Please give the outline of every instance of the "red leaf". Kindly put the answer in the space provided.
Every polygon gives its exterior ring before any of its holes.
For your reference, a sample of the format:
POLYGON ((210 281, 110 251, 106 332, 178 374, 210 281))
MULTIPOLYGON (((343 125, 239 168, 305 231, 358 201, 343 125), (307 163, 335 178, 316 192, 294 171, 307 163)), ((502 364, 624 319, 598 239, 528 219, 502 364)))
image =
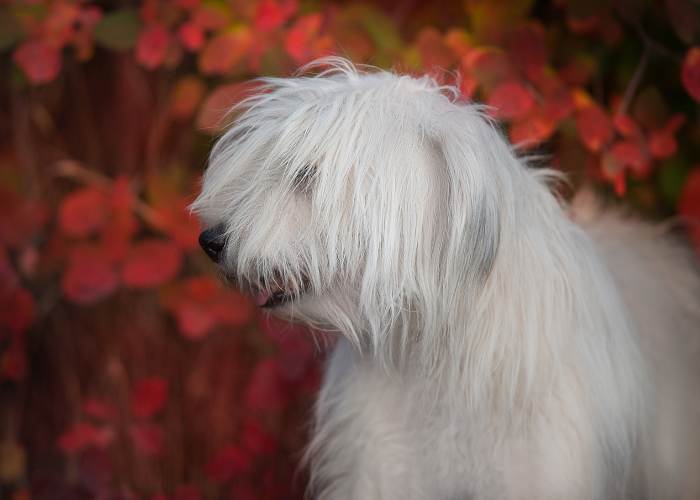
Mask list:
POLYGON ((521 119, 515 120, 511 123, 509 134, 509 139, 512 144, 517 145, 522 148, 531 148, 549 139, 556 129, 556 122, 542 113, 534 112, 521 119))
POLYGON ((648 156, 640 147, 637 142, 631 140, 617 141, 611 148, 611 153, 621 166, 630 168, 634 172, 640 176, 649 173, 649 160, 648 156))
POLYGON ((160 204, 153 209, 158 215, 164 231, 169 235, 178 246, 184 250, 200 249, 198 242, 198 237, 201 231, 201 225, 199 220, 196 215, 192 214, 189 209, 189 201, 183 197, 173 196, 168 199, 167 203, 160 204))
POLYGON ((266 433, 262 425, 252 418, 248 418, 243 424, 242 435, 242 441, 245 447, 254 455, 259 455, 268 456, 274 454, 277 446, 277 442, 273 437, 266 433))
POLYGON ((178 323, 178 328, 185 338, 192 340, 199 340, 205 337, 214 326, 218 323, 217 319, 211 311, 206 305, 199 304, 187 301, 180 304, 176 311, 176 316, 178 323))
POLYGON ((173 500, 200 500, 202 497, 201 492, 198 486, 194 484, 183 484, 177 488, 173 497, 173 500))
POLYGON ((678 200, 677 208, 678 214, 687 218, 687 227, 689 235, 694 244, 700 256, 700 169, 697 165, 688 175, 686 178, 678 200))
POLYGON ((35 312, 34 298, 28 290, 21 288, 14 289, 9 287, 9 283, 0 282, 0 341, 5 331, 9 331, 16 335, 20 334, 27 330, 34 320, 35 312))
POLYGON ((85 237, 97 231, 105 222, 108 214, 107 207, 108 200, 105 192, 99 189, 88 187, 73 192, 64 197, 58 208, 58 222, 63 232, 69 235, 79 237, 85 237))
POLYGON ((212 133, 219 131, 226 125, 225 119, 231 108, 253 94, 260 85, 255 82, 241 82, 239 83, 225 84, 218 87, 207 96, 200 109, 199 115, 197 116, 196 123, 198 127, 212 133))
POLYGON ((444 37, 444 43, 452 52, 456 58, 461 59, 473 48, 474 43, 469 34, 465 31, 461 29, 453 28, 446 33, 444 37))
POLYGON ((93 251, 77 249, 71 255, 68 268, 62 277, 61 288, 63 295, 73 302, 82 305, 88 305, 96 303, 111 295, 117 288, 119 283, 119 276, 102 254, 93 251))
POLYGON ((229 289, 223 290, 217 281, 210 276, 195 276, 161 290, 159 297, 161 305, 177 317, 179 330, 187 339, 196 340, 203 338, 217 325, 224 324, 232 326, 241 326, 249 322, 254 313, 255 308, 249 299, 236 290, 229 289))
POLYGON ((88 449, 79 456, 79 473, 81 486, 86 488, 95 495, 94 498, 108 498, 109 489, 114 478, 114 466, 110 457, 106 450, 92 447, 88 449))
POLYGON ((259 4, 255 15, 254 22, 255 28, 265 31, 272 31, 278 28, 285 20, 282 12, 277 3, 272 0, 262 0, 259 4))
POLYGON ((598 105, 594 103, 590 103, 581 109, 577 115, 576 120, 582 142, 590 150, 594 152, 598 151, 611 139, 613 132, 611 120, 602 108, 598 105))
POLYGON ((160 66, 165 59, 167 52, 169 41, 169 34, 165 27, 161 26, 151 26, 142 31, 137 40, 135 56, 136 61, 148 69, 154 69, 160 66))
POLYGON ((186 22, 179 26, 177 33, 178 38, 185 49, 192 52, 196 52, 204 45, 206 38, 203 29, 198 25, 193 22, 186 22))
POLYGON ((242 326, 249 322, 253 316, 256 309, 249 297, 245 296, 237 290, 229 290, 218 295, 217 299, 211 302, 210 306, 210 310, 220 323, 236 327, 242 326))
POLYGON ((136 447, 149 456, 159 456, 162 452, 162 430, 159 426, 152 424, 135 424, 130 427, 130 435, 136 447))
POLYGON ((538 80, 544 70, 547 60, 547 55, 544 37, 544 29, 540 22, 532 21, 520 25, 514 32, 511 38, 509 46, 509 50, 516 66, 529 80, 534 82, 538 80))
POLYGON ((58 75, 61 69, 62 59, 61 51, 58 49, 45 43, 44 41, 35 39, 28 39, 20 44, 14 49, 12 57, 14 62, 21 68, 31 83, 39 85, 47 83, 55 79, 58 75))
POLYGON ((205 468, 206 473, 215 481, 223 484, 238 475, 245 474, 251 470, 252 464, 251 458, 246 451, 235 445, 228 445, 207 461, 205 468))
POLYGON ((73 426, 73 428, 61 434, 58 440, 58 445, 64 452, 71 453, 84 450, 90 446, 96 446, 100 448, 106 447, 113 440, 113 433, 111 429, 107 428, 100 428, 88 422, 79 422, 73 426))
POLYGON ((167 381, 160 377, 151 377, 140 381, 132 390, 130 405, 133 416, 151 418, 160 411, 166 403, 168 395, 168 385, 167 381))
POLYGON ((116 420, 118 413, 115 407, 111 404, 99 398, 86 398, 82 404, 82 410, 86 415, 103 420, 112 421, 116 420))
POLYGON ((282 409, 290 403, 292 395, 289 390, 288 385, 281 376, 278 363, 280 362, 275 358, 268 358, 260 361, 255 368, 251 380, 246 389, 244 398, 248 407, 255 411, 273 411, 282 409))
POLYGON ((530 111, 534 107, 535 101, 531 94, 518 82, 511 81, 502 84, 495 88, 488 97, 487 104, 492 107, 496 108, 496 114, 499 118, 510 119, 522 117, 530 111))
POLYGON ((681 80, 688 94, 695 100, 700 102, 700 47, 693 46, 687 52, 683 61, 681 69, 681 80))
POLYGON ((216 31, 225 27, 229 22, 230 14, 230 10, 226 8, 226 4, 221 4, 212 2, 208 2, 200 5, 192 12, 192 21, 206 31, 216 31))
POLYGON ((25 199, 15 191, 0 185, 0 242, 11 248, 23 247, 27 244, 36 231, 44 227, 49 215, 49 210, 45 203, 25 199))
POLYGON ((27 370, 27 360, 23 343, 19 342, 14 342, 9 347, 2 351, 0 359, 0 379, 19 381, 25 377, 27 370))
POLYGON ((315 13, 302 16, 296 21, 294 25, 287 34, 284 45, 285 51, 299 64, 305 64, 315 57, 311 41, 318 35, 323 20, 321 14, 315 13))
POLYGON ((538 79, 537 86, 545 101, 543 107, 545 116, 554 121, 562 120, 570 115, 574 110, 575 106, 574 99, 571 92, 566 88, 556 75, 543 73, 538 79))
POLYGON ((443 41, 443 37, 441 32, 434 28, 429 26, 421 29, 415 40, 415 44, 420 54, 421 64, 424 69, 431 70, 434 68, 449 68, 455 61, 451 50, 443 41))
POLYGON ((183 259, 182 251, 175 245, 169 241, 152 238, 142 240, 134 246, 125 260, 122 272, 123 280, 126 285, 136 289, 145 289, 160 285, 174 278, 181 268, 183 259))
POLYGON ((641 136, 641 130, 638 124, 628 115, 615 115, 613 118, 613 124, 616 130, 624 137, 629 138, 633 138, 641 136))
POLYGON ((231 487, 229 499, 232 500, 257 500, 261 498, 260 494, 256 492, 252 485, 249 481, 243 481, 237 483, 231 487))
POLYGON ((204 75, 209 75, 224 74, 231 70, 249 51, 253 42, 252 34, 249 28, 245 27, 241 27, 231 31, 225 32, 214 37, 209 41, 201 52, 198 59, 198 65, 200 72, 204 75))
POLYGON ((673 134, 669 133, 664 130, 656 130, 649 133, 649 149, 652 157, 656 159, 661 159, 661 160, 669 158, 674 155, 677 149, 677 142, 673 134))
POLYGON ((477 47, 468 52, 462 60, 460 64, 464 72, 471 75, 479 81, 480 85, 488 89, 492 89, 500 83, 504 81, 515 80, 518 76, 516 71, 506 54, 500 49, 493 47, 477 47))

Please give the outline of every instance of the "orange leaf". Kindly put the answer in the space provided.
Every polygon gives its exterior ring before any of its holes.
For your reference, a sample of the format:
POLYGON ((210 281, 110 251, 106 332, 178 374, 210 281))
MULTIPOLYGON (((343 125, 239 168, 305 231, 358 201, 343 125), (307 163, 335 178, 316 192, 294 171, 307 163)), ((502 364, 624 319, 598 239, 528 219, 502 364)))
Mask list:
POLYGON ((681 69, 681 80, 683 85, 690 96, 695 100, 700 102, 700 47, 693 46, 687 52, 683 61, 681 69))
POLYGON ((160 285, 175 277, 181 268, 183 258, 182 251, 173 242, 154 238, 149 238, 141 241, 135 245, 126 257, 122 271, 123 280, 126 285, 138 289, 144 289, 160 285))
POLYGON ((119 284, 119 276, 112 266, 100 252, 88 249, 89 250, 75 249, 71 255, 68 268, 62 276, 61 289, 64 296, 73 302, 82 305, 88 305, 96 303, 111 295, 117 288, 119 284))
POLYGON ((594 152, 598 151, 612 138, 613 130, 611 120, 602 108, 598 105, 594 103, 590 103, 578 112, 576 120, 582 142, 590 150, 594 152))
POLYGON ((492 91, 487 100, 487 104, 496 109, 496 117, 507 119, 512 119, 521 117, 528 113, 534 106, 535 102, 530 92, 525 89, 520 83, 512 81, 501 84, 492 91))
POLYGON ((133 416, 151 418, 160 411, 166 403, 168 395, 168 384, 166 380, 160 377, 150 377, 142 380, 132 389, 130 403, 133 416))
POLYGON ((248 52, 253 42, 252 33, 248 27, 242 26, 233 31, 229 31, 218 35, 212 38, 205 46, 198 58, 198 65, 200 72, 204 75, 224 74, 231 70, 248 52))
POLYGON ((206 88, 205 84, 200 78, 190 75, 181 78, 176 82, 171 93, 170 104, 170 112, 172 117, 178 120, 184 120, 190 118, 195 112, 204 95, 206 88))
POLYGON ((28 39, 23 42, 14 49, 12 57, 14 62, 20 67, 30 82, 37 85, 47 83, 55 79, 58 75, 61 69, 62 59, 61 51, 57 48, 37 39, 28 39))
POLYGON ((544 38, 544 29, 541 23, 537 21, 531 21, 521 25, 516 29, 511 37, 509 47, 509 51, 517 68, 532 82, 537 81, 541 75, 545 67, 547 59, 547 53, 544 38))
POLYGON ((165 27, 161 26, 152 26, 142 31, 137 40, 135 56, 136 61, 148 69, 154 69, 160 66, 165 59, 167 52, 169 41, 169 34, 165 27))
POLYGON ((466 31, 452 28, 444 35, 444 43, 452 52, 453 56, 457 58, 458 60, 463 58, 474 45, 473 41, 466 31))

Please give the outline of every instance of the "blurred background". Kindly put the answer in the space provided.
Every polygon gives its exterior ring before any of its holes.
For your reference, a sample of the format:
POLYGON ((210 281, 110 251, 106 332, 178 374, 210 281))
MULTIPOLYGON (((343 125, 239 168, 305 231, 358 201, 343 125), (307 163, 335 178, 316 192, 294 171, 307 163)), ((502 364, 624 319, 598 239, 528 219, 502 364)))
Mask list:
POLYGON ((698 108, 700 97, 700 0, 407 0, 399 1, 253 0, 15 0, 0 0, 0 499, 290 499, 303 497, 307 473, 298 467, 324 355, 334 341, 261 316, 244 295, 219 283, 212 264, 198 246, 199 223, 186 209, 195 198, 208 153, 225 122, 225 111, 255 89, 258 76, 288 76, 317 57, 336 53, 356 62, 418 75, 427 73, 460 89, 463 99, 489 104, 512 143, 568 174, 571 183, 560 192, 566 199, 581 185, 594 185, 604 198, 621 201, 650 218, 676 217, 689 240, 700 248, 700 135, 698 108))

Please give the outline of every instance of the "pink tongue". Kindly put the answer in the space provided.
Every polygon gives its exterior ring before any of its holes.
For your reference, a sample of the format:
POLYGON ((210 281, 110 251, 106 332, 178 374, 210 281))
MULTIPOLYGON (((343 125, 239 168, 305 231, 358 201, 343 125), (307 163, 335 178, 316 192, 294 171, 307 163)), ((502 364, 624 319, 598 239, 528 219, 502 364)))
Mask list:
POLYGON ((269 296, 268 292, 263 290, 258 290, 254 292, 254 300, 257 306, 263 306, 267 303, 269 296))

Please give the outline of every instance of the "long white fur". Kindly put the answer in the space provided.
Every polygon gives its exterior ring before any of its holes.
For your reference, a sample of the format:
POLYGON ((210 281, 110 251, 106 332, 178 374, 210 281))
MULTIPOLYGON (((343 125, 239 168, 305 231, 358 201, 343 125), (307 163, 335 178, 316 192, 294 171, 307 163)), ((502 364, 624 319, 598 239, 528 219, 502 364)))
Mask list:
POLYGON ((215 146, 195 208, 206 226, 223 228, 227 243, 219 267, 250 290, 276 283, 296 297, 274 311, 281 316, 343 335, 330 359, 316 409, 315 425, 309 451, 312 496, 323 499, 523 499, 700 498, 700 408, 699 397, 700 281, 687 252, 650 226, 597 210, 591 202, 575 208, 581 226, 574 223, 547 186, 551 171, 531 169, 520 160, 478 105, 458 102, 458 92, 427 77, 417 79, 381 71, 361 71, 343 60, 333 59, 320 63, 330 67, 316 76, 264 80, 262 90, 239 106, 233 125, 215 146))

